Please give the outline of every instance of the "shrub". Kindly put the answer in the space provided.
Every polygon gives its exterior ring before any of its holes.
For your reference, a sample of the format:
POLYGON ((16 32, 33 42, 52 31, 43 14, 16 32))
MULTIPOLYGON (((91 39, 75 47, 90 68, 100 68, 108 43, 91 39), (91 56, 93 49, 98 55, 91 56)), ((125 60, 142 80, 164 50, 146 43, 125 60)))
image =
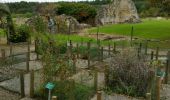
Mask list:
POLYGON ((10 41, 14 43, 22 42, 26 42, 28 40, 30 32, 29 27, 26 25, 22 25, 16 28, 16 33, 15 34, 11 34, 10 37, 10 41))
POLYGON ((109 68, 108 73, 109 73, 107 78, 108 80, 107 85, 111 90, 115 92, 132 96, 144 96, 147 90, 148 83, 147 81, 150 77, 149 70, 149 66, 150 65, 146 64, 146 59, 145 57, 141 57, 139 60, 137 53, 134 53, 138 51, 130 50, 126 50, 118 54, 115 54, 111 61, 111 64, 109 68))
MULTIPOLYGON (((92 87, 90 87, 83 85, 75 83, 73 83, 75 82, 70 80, 66 80, 64 81, 60 81, 54 82, 55 86, 55 87, 52 92, 52 95, 58 96, 56 97, 60 100, 89 100, 89 98, 93 96, 95 92, 92 87)), ((45 91, 45 85, 42 85, 40 89, 37 91, 36 92, 36 96, 43 98, 47 98, 48 96, 48 92, 47 90, 45 94, 42 92, 45 91)))
POLYGON ((0 29, 0 36, 4 36, 5 35, 5 31, 2 29, 0 29))

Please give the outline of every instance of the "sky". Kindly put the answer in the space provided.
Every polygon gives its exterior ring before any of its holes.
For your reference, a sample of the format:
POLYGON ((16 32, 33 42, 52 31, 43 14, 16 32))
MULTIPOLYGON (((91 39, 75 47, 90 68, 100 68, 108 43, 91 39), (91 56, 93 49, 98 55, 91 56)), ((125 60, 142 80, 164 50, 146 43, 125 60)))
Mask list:
MULTIPOLYGON (((52 2, 65 1, 70 1, 68 2, 75 1, 88 1, 86 0, 0 0, 1 3, 10 2, 18 2, 22 1, 33 2, 52 2)), ((87 0, 90 1, 92 0, 87 0)))

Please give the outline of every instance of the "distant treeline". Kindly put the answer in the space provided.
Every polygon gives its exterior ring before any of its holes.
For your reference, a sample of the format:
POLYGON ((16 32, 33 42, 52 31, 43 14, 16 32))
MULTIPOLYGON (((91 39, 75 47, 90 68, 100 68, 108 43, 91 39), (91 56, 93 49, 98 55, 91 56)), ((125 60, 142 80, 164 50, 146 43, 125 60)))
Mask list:
MULTIPOLYGON (((147 17, 162 16, 166 16, 164 17, 170 16, 170 0, 133 0, 135 3, 138 10, 140 16, 143 17, 147 17)), ((41 4, 33 2, 28 3, 23 1, 22 2, 16 3, 8 3, 8 5, 10 9, 13 14, 27 14, 29 17, 31 14, 35 14, 36 12, 37 7, 41 4)), ((96 5, 101 5, 108 4, 114 0, 95 0, 93 1, 82 1, 78 3, 83 3, 91 5, 94 5, 96 8, 96 5)), ((59 4, 57 3, 52 3, 55 4, 59 4)))

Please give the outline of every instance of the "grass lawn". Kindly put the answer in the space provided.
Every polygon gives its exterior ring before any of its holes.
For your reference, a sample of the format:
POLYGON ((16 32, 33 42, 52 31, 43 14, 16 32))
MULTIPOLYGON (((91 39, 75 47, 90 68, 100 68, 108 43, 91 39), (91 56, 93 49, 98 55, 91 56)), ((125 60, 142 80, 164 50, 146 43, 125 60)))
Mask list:
MULTIPOLYGON (((131 32, 132 25, 134 28, 134 36, 139 38, 142 39, 149 39, 166 40, 170 40, 170 20, 163 19, 159 20, 155 19, 143 19, 141 23, 133 24, 121 24, 107 25, 99 27, 99 33, 114 34, 130 36, 131 32)), ((169 46, 170 41, 166 42, 162 42, 158 43, 154 42, 150 43, 150 47, 153 48, 158 47, 158 46, 162 48, 170 48, 170 44, 169 46)), ((98 28, 92 28, 87 31, 90 33, 96 33, 97 29, 98 28)))
POLYGON ((5 33, 3 29, 0 29, 0 36, 5 36, 5 33))
MULTIPOLYGON (((131 28, 133 25, 134 29, 134 36, 136 36, 140 38, 151 39, 159 39, 161 40, 170 39, 170 20, 163 20, 165 19, 159 20, 154 19, 148 20, 150 19, 146 19, 142 20, 142 23, 134 24, 122 24, 108 25, 102 26, 99 28, 99 32, 101 33, 114 34, 118 34, 125 35, 129 36, 131 32, 131 28)), ((90 31, 88 32, 92 33, 96 33, 97 29, 96 28, 92 28, 88 30, 90 31)))
MULTIPOLYGON (((86 43, 90 41, 91 43, 95 44, 96 43, 97 45, 97 40, 93 38, 80 36, 76 34, 74 35, 59 34, 55 35, 47 35, 49 36, 55 40, 56 42, 61 43, 65 43, 70 40, 75 43, 80 43, 81 45, 81 42, 86 43)), ((101 45, 104 45, 105 46, 109 44, 109 43, 113 43, 110 41, 101 41, 101 45)), ((41 38, 45 38, 47 37, 43 37, 41 38)))

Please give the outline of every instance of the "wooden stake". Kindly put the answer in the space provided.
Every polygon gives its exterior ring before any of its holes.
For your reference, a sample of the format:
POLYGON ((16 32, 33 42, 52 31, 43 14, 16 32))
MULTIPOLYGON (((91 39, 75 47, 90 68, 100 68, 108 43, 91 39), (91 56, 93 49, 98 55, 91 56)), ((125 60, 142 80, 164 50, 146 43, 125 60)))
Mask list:
POLYGON ((75 74, 77 70, 76 69, 76 56, 77 55, 73 54, 73 71, 75 74))
POLYGON ((153 60, 154 56, 154 51, 151 51, 151 60, 153 60))
POLYGON ((103 47, 101 47, 101 61, 103 61, 103 47))
POLYGON ((73 49, 72 41, 70 39, 70 42, 69 53, 71 59, 73 55, 72 54, 72 47, 73 49))
POLYGON ((13 49, 12 51, 13 47, 12 49, 12 43, 10 43, 10 55, 12 58, 12 53, 13 49))
POLYGON ((81 38, 81 46, 83 46, 83 38, 81 38))
MULTIPOLYGON (((167 55, 168 63, 168 67, 170 67, 170 56, 170 51, 168 51, 167 55)), ((168 71, 170 72, 170 68, 169 69, 168 71)))
POLYGON ((87 46, 88 52, 87 50, 88 54, 87 53, 88 56, 88 69, 90 66, 90 40, 87 44, 87 46))
POLYGON ((98 72, 96 70, 94 73, 94 88, 97 92, 98 86, 98 72))
POLYGON ((108 49, 108 56, 110 56, 111 46, 109 42, 108 49))
POLYGON ((35 71, 31 70, 30 75, 30 96, 31 98, 34 97, 34 72, 35 71))
POLYGON ((28 55, 28 59, 30 62, 30 42, 28 40, 27 47, 28 55))
POLYGON ((169 76, 168 78, 169 72, 169 59, 168 61, 167 59, 166 64, 165 77, 165 84, 168 84, 168 80, 169 76))
POLYGON ((132 45, 133 37, 133 33, 134 29, 132 25, 131 32, 131 47, 132 45))
POLYGON ((156 60, 158 60, 159 52, 159 47, 157 47, 156 52, 156 60))
POLYGON ((27 57, 26 62, 26 71, 29 72, 29 52, 27 52, 27 56, 26 59, 27 57))
POLYGON ((148 46, 148 40, 146 40, 145 47, 145 53, 147 56, 148 46))
POLYGON ((21 91, 20 89, 21 93, 21 98, 25 97, 25 92, 24 79, 24 75, 21 71, 20 76, 20 87, 21 91))
POLYGON ((77 42, 76 46, 77 50, 77 58, 79 58, 79 44, 77 42))
POLYGON ((142 43, 140 43, 139 46, 139 53, 143 52, 142 51, 142 43))
POLYGON ((160 100, 160 92, 161 82, 161 78, 162 77, 158 76, 156 78, 156 100, 160 100))
POLYGON ((117 52, 116 51, 116 43, 114 41, 113 53, 117 52))
POLYGON ((146 100, 151 100, 151 93, 146 93, 146 100))
POLYGON ((102 95, 101 91, 97 91, 97 100, 102 100, 102 96, 101 93, 102 95))

